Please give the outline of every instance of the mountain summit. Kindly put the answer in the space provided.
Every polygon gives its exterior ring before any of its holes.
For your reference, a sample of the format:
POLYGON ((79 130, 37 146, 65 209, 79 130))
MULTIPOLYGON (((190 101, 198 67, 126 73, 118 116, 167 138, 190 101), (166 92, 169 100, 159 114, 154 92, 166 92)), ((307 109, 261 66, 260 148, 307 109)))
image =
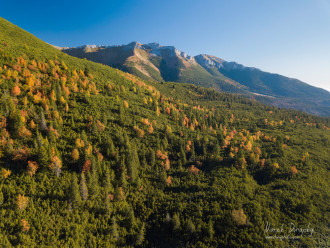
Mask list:
POLYGON ((177 49, 173 46, 163 46, 157 43, 142 44, 135 41, 126 45, 106 46, 87 45, 74 48, 62 48, 61 50, 66 53, 73 56, 86 59, 120 69, 136 75, 146 80, 157 81, 169 81, 183 83, 192 83, 199 86, 207 87, 222 91, 247 95, 263 102, 279 107, 292 108, 319 115, 330 116, 330 92, 307 84, 299 80, 290 78, 277 74, 269 73, 253 67, 246 67, 235 62, 229 62, 212 55, 202 54, 195 56, 191 56, 177 49))
POLYGON ((60 50, 66 53, 73 56, 86 59, 130 72, 146 80, 161 81, 169 81, 195 84, 229 92, 242 93, 246 87, 218 73, 218 75, 212 75, 196 61, 196 57, 191 56, 177 49, 173 46, 163 46, 157 43, 142 44, 137 42, 132 42, 126 45, 116 46, 101 46, 89 45, 72 48, 65 48, 60 50))

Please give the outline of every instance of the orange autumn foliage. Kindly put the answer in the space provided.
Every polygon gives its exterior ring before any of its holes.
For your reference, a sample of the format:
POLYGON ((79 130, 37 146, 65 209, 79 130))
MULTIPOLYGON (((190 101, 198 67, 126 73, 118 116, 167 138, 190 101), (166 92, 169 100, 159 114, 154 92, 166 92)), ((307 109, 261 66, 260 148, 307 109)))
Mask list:
POLYGON ((150 124, 149 120, 146 118, 142 118, 141 121, 142 124, 149 126, 150 124))
POLYGON ((192 174, 198 174, 198 173, 200 170, 193 165, 192 164, 189 168, 189 173, 192 174))
POLYGON ((169 116, 171 113, 171 111, 169 107, 167 107, 165 111, 169 116))
POLYGON ((145 133, 143 132, 145 131, 136 126, 133 127, 133 128, 137 133, 137 135, 141 138, 143 138, 145 133))
POLYGON ((291 174, 295 175, 295 173, 296 175, 298 171, 296 167, 296 166, 292 166, 290 170, 291 174))
POLYGON ((115 200, 114 199, 114 195, 112 194, 108 194, 108 199, 111 201, 115 200))
POLYGON ((88 147, 85 148, 85 153, 88 155, 86 156, 90 156, 92 153, 92 149, 93 149, 91 145, 89 143, 88 147))
POLYGON ((28 161, 27 172, 31 177, 35 174, 39 166, 38 166, 37 162, 33 161, 28 161))
POLYGON ((247 221, 247 217, 244 212, 243 209, 239 209, 241 210, 232 210, 232 218, 234 222, 238 225, 245 225, 247 221))
POLYGON ((27 221, 24 219, 21 220, 22 227, 22 231, 25 232, 29 231, 29 227, 30 229, 29 225, 28 221, 27 221))
POLYGON ((6 118, 2 116, 0 118, 0 129, 5 128, 7 124, 6 122, 6 118))
POLYGON ((125 198, 125 193, 122 187, 119 187, 118 198, 118 200, 124 200, 125 198))
POLYGON ((99 132, 103 132, 105 129, 105 125, 99 121, 97 120, 96 122, 97 128, 99 132))
POLYGON ((14 156, 12 160, 16 161, 21 160, 21 161, 26 160, 29 155, 30 151, 28 147, 24 146, 19 149, 14 151, 14 156))
POLYGON ((164 166, 165 170, 169 170, 170 168, 170 160, 167 158, 165 161, 165 162, 164 166))
POLYGON ((96 154, 97 158, 99 161, 103 161, 104 155, 103 157, 102 153, 98 152, 96 154))
POLYGON ((62 162, 58 156, 54 155, 55 151, 53 151, 53 156, 51 160, 52 162, 49 166, 50 169, 53 170, 57 167, 60 168, 62 168, 62 162))
POLYGON ((123 104, 124 108, 128 108, 129 106, 128 102, 125 100, 124 99, 123 104))
POLYGON ((11 93, 13 96, 19 96, 21 92, 20 87, 17 85, 16 85, 12 88, 11 93))
POLYGON ((23 195, 19 194, 17 199, 16 206, 17 204, 17 209, 21 211, 25 209, 27 206, 29 201, 29 197, 27 197, 23 195))
POLYGON ((90 171, 91 166, 91 162, 89 159, 87 160, 86 161, 84 164, 82 169, 84 173, 86 173, 90 171))
POLYGON ((78 138, 77 138, 75 142, 75 144, 78 149, 84 147, 85 146, 84 141, 78 138))
POLYGON ((151 135, 153 133, 154 129, 152 124, 151 124, 148 129, 148 131, 151 135))
POLYGON ((260 159, 260 163, 261 167, 264 167, 265 165, 266 159, 264 157, 261 161, 260 159))
POLYGON ((166 184, 169 185, 173 184, 172 183, 172 179, 171 176, 168 176, 167 181, 166 179, 166 184))
POLYGON ((162 159, 163 160, 167 159, 167 157, 168 157, 166 153, 162 153, 162 152, 163 151, 157 150, 156 155, 158 159, 162 159))
POLYGON ((31 129, 35 129, 36 125, 32 119, 29 125, 29 126, 31 129))
POLYGON ((22 137, 31 137, 32 135, 31 131, 30 131, 24 126, 22 126, 18 131, 19 136, 22 137))

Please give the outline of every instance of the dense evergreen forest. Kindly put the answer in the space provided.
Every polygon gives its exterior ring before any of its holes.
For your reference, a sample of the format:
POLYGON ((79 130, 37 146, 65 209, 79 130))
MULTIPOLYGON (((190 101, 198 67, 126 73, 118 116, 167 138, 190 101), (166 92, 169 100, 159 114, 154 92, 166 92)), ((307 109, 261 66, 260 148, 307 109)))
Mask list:
POLYGON ((109 67, 66 55, 5 20, 0 19, 0 247, 256 247, 329 247, 329 174, 330 148, 329 119, 310 115, 297 111, 279 109, 240 97, 188 84, 147 82, 127 73, 109 67), (284 226, 284 233, 269 233, 266 228, 269 223, 274 228, 284 226), (266 238, 274 234, 296 236, 296 238, 266 238), (290 232, 289 228, 293 223, 296 229, 290 232), (308 227, 314 231, 303 232, 308 227))

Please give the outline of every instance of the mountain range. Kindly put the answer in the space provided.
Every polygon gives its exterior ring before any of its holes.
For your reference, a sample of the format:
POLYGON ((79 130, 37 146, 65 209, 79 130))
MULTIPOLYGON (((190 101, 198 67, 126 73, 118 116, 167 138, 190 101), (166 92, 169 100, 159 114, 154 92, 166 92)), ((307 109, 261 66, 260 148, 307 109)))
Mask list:
POLYGON ((136 75, 145 80, 186 83, 191 83, 200 86, 207 87, 222 91, 240 94, 279 107, 291 108, 301 110, 313 114, 326 116, 330 116, 330 93, 323 89, 315 87, 296 79, 290 78, 277 74, 269 73, 253 67, 246 67, 235 62, 228 62, 222 59, 212 55, 202 54, 196 56, 192 56, 180 51, 173 46, 163 46, 157 43, 142 44, 137 42, 132 42, 126 45, 108 46, 87 45, 74 48, 58 48, 68 54, 80 58, 85 58, 89 60, 111 66, 136 75))

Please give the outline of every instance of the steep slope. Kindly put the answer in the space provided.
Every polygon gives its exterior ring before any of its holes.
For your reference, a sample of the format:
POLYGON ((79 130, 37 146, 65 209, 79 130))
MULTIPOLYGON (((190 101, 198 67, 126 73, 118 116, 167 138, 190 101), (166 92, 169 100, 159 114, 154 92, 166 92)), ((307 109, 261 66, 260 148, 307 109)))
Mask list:
POLYGON ((253 97, 264 103, 270 104, 278 107, 298 109, 312 114, 319 115, 330 116, 330 92, 307 84, 298 80, 282 76, 282 75, 264 72, 256 68, 248 67, 232 62, 227 62, 214 56, 202 54, 195 57, 197 62, 212 74, 216 74, 218 73, 234 80, 247 87, 248 90, 256 96, 253 97))
POLYGON ((323 246, 327 240, 329 218, 327 214, 329 193, 329 118, 320 118, 296 111, 281 110, 230 94, 226 94, 188 84, 146 82, 135 76, 109 67, 66 55, 0 17, 0 247, 231 247, 314 247, 323 246), (266 222, 277 228, 284 224, 285 235, 291 234, 286 223, 292 222, 299 229, 295 233, 299 238, 281 240, 266 237, 265 227, 266 222), (298 233, 301 228, 316 228, 314 233, 298 233))
POLYGON ((203 54, 193 57, 188 55, 172 46, 162 46, 156 43, 142 44, 134 42, 127 45, 104 47, 90 46, 86 46, 75 48, 66 48, 61 50, 66 53, 81 58, 86 58, 92 61, 112 66, 134 74, 146 80, 169 81, 184 83, 189 83, 222 91, 234 93, 244 94, 249 97, 255 98, 264 103, 271 104, 278 107, 297 109, 317 115, 330 116, 330 92, 307 84, 296 79, 289 78, 276 74, 265 72, 255 68, 248 67, 232 62, 228 62, 217 57, 210 55, 203 54))
POLYGON ((198 62, 206 69, 209 71, 213 71, 215 69, 224 75, 246 86, 252 92, 268 95, 281 97, 285 97, 311 99, 330 99, 330 93, 327 91, 307 84, 301 81, 276 74, 264 72, 258 69, 241 65, 234 62, 227 62, 214 56, 206 55, 200 55, 195 57, 198 62))
POLYGON ((75 57, 84 58, 130 72, 146 80, 167 81, 171 81, 183 83, 193 83, 197 85, 208 87, 229 92, 242 93, 245 87, 234 81, 220 74, 212 75, 195 61, 194 57, 188 55, 172 46, 162 46, 156 43, 142 44, 137 42, 133 42, 127 45, 117 46, 98 46, 90 45, 74 48, 68 48, 60 49, 64 52, 75 57))

